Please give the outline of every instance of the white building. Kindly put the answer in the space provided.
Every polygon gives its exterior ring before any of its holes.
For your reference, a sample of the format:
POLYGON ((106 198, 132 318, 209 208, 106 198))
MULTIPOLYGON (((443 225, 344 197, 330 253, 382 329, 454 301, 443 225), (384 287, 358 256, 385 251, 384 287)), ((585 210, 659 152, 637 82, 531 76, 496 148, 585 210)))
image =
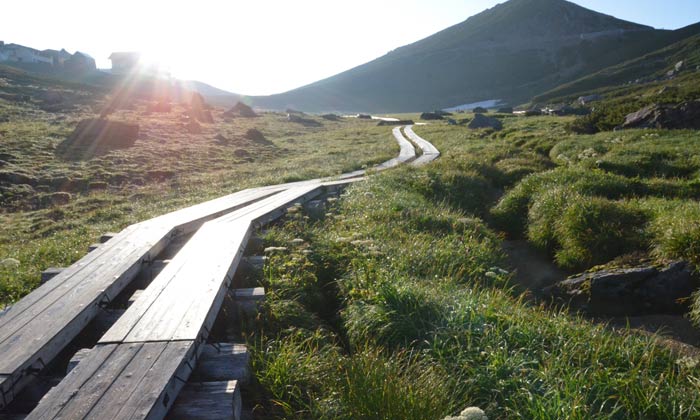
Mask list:
POLYGON ((53 59, 49 56, 43 55, 41 51, 31 48, 16 44, 4 44, 4 42, 0 41, 0 61, 6 61, 22 63, 41 63, 51 65, 53 65, 53 59))

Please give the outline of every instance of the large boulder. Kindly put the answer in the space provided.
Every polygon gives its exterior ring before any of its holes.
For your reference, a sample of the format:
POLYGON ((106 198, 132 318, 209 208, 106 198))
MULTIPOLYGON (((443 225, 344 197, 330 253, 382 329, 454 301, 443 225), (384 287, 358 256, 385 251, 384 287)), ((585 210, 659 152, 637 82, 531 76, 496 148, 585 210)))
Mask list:
POLYGON ((381 126, 394 126, 413 125, 415 121, 409 120, 382 120, 376 125, 381 126))
POLYGON ((423 112, 420 116, 421 121, 422 120, 441 120, 444 118, 443 117, 442 113, 434 112, 423 112))
POLYGON ((192 94, 190 101, 190 116, 198 121, 202 123, 213 123, 214 121, 211 112, 202 95, 196 92, 192 94))
POLYGON ((71 135, 57 147, 56 152, 65 158, 82 159, 102 154, 114 149, 120 149, 132 147, 138 138, 140 125, 98 118, 80 121, 71 135))
POLYGON ((666 105, 652 104, 636 112, 627 115, 621 128, 649 128, 672 129, 700 129, 700 101, 696 100, 682 103, 678 105, 666 105))
POLYGON ((613 316, 682 313, 688 309, 683 304, 700 285, 700 281, 689 263, 680 261, 672 263, 664 267, 647 266, 635 268, 602 270, 574 276, 543 289, 544 294, 561 301, 570 301, 574 307, 596 315, 609 315, 613 316))
POLYGON ((234 106, 223 114, 226 117, 234 117, 251 118, 258 117, 258 114, 254 112, 251 107, 241 102, 237 102, 234 106))
POLYGON ((469 122, 468 127, 472 129, 476 129, 489 128, 496 130, 502 130, 502 125, 501 121, 496 118, 486 116, 482 114, 475 114, 474 118, 469 122))

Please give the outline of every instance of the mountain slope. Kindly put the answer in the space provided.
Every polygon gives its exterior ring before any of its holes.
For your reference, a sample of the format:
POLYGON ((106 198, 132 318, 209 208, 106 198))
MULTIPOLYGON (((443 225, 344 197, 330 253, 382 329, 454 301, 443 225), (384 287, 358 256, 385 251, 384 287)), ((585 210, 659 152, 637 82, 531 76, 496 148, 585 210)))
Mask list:
MULTIPOLYGON (((679 70, 684 71, 695 71, 700 65, 700 34, 687 38, 663 48, 614 66, 606 68, 595 73, 557 87, 533 98, 533 102, 537 103, 565 101, 580 96, 602 90, 615 89, 626 84, 637 84, 655 81, 665 76, 669 71, 674 70, 677 63, 682 63, 679 70)), ((696 24, 685 29, 693 29, 695 33, 700 33, 700 23, 696 24)))
POLYGON ((324 80, 278 95, 252 98, 255 105, 268 108, 292 107, 308 111, 347 111, 398 112, 440 108, 497 98, 513 103, 524 102, 532 96, 604 68, 660 48, 679 39, 683 34, 678 32, 657 30, 598 13, 563 0, 511 0, 472 17, 461 23, 413 44, 399 48, 378 59, 324 80))

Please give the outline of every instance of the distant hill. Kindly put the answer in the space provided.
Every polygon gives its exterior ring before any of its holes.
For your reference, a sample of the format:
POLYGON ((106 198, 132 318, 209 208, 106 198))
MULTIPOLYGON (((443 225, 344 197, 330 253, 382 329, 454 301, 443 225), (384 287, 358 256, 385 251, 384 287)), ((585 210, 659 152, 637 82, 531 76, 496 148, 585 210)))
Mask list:
MULTIPOLYGON (((698 72, 700 64, 700 35, 694 35, 663 48, 634 59, 618 64, 557 87, 533 98, 533 102, 538 103, 568 101, 577 97, 630 84, 641 84, 658 80, 667 76, 668 72, 676 70, 676 66, 680 64, 679 73, 690 71, 698 72)), ((700 33, 700 23, 687 28, 690 32, 700 33)))
POLYGON ((242 96, 238 94, 230 92, 220 89, 199 81, 188 80, 186 81, 179 81, 179 84, 185 89, 197 92, 204 96, 205 100, 212 105, 224 107, 230 107, 242 100, 242 96))
POLYGON ((525 102, 533 96, 589 74, 661 48, 688 36, 690 31, 675 31, 657 30, 589 10, 564 0, 510 0, 472 17, 461 23, 415 43, 397 49, 380 58, 337 75, 282 94, 252 98, 255 106, 277 109, 289 107, 306 111, 335 111, 400 112, 442 108, 493 99, 501 99, 512 104, 525 102))

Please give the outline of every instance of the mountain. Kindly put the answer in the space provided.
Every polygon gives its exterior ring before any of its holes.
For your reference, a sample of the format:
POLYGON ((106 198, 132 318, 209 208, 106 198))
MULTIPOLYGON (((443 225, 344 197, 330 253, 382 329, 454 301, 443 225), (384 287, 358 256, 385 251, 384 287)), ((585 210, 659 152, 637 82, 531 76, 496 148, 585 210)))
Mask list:
MULTIPOLYGON (((622 86, 629 85, 639 85, 660 80, 668 77, 669 72, 673 72, 673 76, 689 71, 697 74, 700 80, 700 34, 689 37, 665 47, 642 56, 610 67, 557 87, 533 98, 533 102, 537 103, 556 102, 566 102, 581 96, 612 89, 618 89, 622 86)), ((700 23, 684 28, 689 33, 700 33, 700 23)))
POLYGON ((189 91, 199 92, 205 99, 209 103, 216 106, 227 107, 231 107, 243 99, 241 95, 223 90, 199 81, 188 80, 186 81, 178 81, 176 82, 180 87, 189 91))
POLYGON ((589 10, 564 0, 510 0, 472 17, 463 22, 417 42, 397 49, 375 60, 337 75, 282 94, 252 98, 254 105, 265 108, 280 109, 289 107, 311 112, 329 111, 404 112, 443 108, 492 99, 501 99, 512 104, 525 102, 535 95, 602 69, 656 50, 688 36, 688 32, 660 30, 622 20, 589 10))

